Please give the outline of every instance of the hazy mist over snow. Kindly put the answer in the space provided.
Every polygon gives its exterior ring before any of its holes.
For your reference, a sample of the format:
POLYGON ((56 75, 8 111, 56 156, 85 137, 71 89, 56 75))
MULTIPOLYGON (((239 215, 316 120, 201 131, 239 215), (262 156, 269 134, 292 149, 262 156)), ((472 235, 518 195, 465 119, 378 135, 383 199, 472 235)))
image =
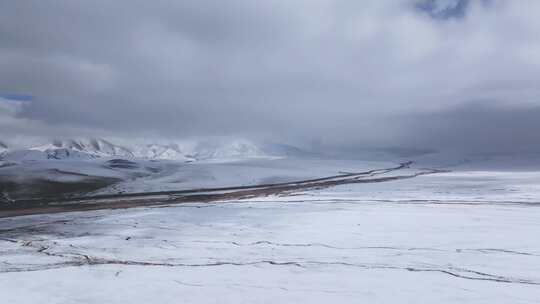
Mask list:
POLYGON ((411 147, 489 152, 540 151, 540 99, 540 2, 533 0, 376 0, 198 1, 14 1, 0 0, 0 141, 20 142, 35 138, 98 136, 178 139, 198 137, 238 137, 337 149, 353 149, 357 147, 411 147))

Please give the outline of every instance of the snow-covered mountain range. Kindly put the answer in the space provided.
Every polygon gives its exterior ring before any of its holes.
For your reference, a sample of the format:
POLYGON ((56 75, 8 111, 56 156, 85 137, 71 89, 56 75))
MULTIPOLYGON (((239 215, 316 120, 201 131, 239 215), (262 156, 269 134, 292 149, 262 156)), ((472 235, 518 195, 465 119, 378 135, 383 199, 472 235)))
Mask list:
POLYGON ((0 157, 5 153, 8 151, 8 146, 2 142, 0 142, 0 157))
POLYGON ((128 149, 111 143, 103 139, 68 139, 66 140, 55 140, 50 143, 43 145, 29 148, 29 150, 38 151, 46 153, 49 158, 59 159, 70 158, 92 158, 107 157, 130 158, 134 157, 133 153, 128 149))
POLYGON ((199 142, 169 143, 140 143, 123 146, 104 139, 96 138, 83 138, 81 139, 72 139, 54 140, 45 144, 13 149, 9 148, 7 144, 0 142, 0 159, 13 161, 36 160, 54 159, 58 160, 71 159, 87 160, 101 158, 141 159, 154 160, 192 161, 197 160, 264 158, 277 156, 266 152, 258 145, 246 140, 236 140, 213 142, 203 141, 199 142))

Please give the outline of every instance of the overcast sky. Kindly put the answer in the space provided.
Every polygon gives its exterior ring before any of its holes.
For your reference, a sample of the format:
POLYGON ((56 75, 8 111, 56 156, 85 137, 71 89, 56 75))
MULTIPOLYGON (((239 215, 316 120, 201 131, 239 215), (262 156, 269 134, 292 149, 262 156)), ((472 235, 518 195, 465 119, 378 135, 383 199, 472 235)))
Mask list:
POLYGON ((540 0, 362 0, 211 0, 135 0, 123 1, 97 0, 87 1, 65 0, 0 0, 0 136, 6 139, 24 136, 64 136, 89 135, 140 136, 174 138, 223 135, 336 146, 396 146, 479 151, 540 150, 540 0))

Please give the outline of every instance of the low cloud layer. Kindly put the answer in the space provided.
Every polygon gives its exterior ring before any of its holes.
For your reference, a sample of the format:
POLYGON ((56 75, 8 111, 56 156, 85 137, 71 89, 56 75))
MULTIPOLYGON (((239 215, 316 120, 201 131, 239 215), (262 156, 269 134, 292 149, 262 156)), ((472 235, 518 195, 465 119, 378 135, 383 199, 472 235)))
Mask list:
POLYGON ((0 113, 1 136, 67 136, 76 133, 103 135, 178 138, 198 136, 238 136, 330 146, 402 146, 494 151, 540 149, 534 134, 540 133, 540 125, 535 119, 540 113, 540 1, 482 0, 374 0, 208 1, 202 0, 164 1, 8 1, 0 0, 0 95, 4 103, 15 94, 33 96, 16 111, 0 113))

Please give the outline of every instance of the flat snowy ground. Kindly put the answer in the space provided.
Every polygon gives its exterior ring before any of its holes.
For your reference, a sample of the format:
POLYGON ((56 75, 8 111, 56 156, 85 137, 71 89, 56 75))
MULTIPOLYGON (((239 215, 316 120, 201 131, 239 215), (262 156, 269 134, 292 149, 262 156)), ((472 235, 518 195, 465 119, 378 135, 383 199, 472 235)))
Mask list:
POLYGON ((329 303, 539 303, 540 292, 540 172, 456 171, 382 183, 346 185, 288 196, 256 198, 251 200, 220 202, 208 204, 187 204, 165 207, 28 216, 0 219, 0 303, 329 303))

